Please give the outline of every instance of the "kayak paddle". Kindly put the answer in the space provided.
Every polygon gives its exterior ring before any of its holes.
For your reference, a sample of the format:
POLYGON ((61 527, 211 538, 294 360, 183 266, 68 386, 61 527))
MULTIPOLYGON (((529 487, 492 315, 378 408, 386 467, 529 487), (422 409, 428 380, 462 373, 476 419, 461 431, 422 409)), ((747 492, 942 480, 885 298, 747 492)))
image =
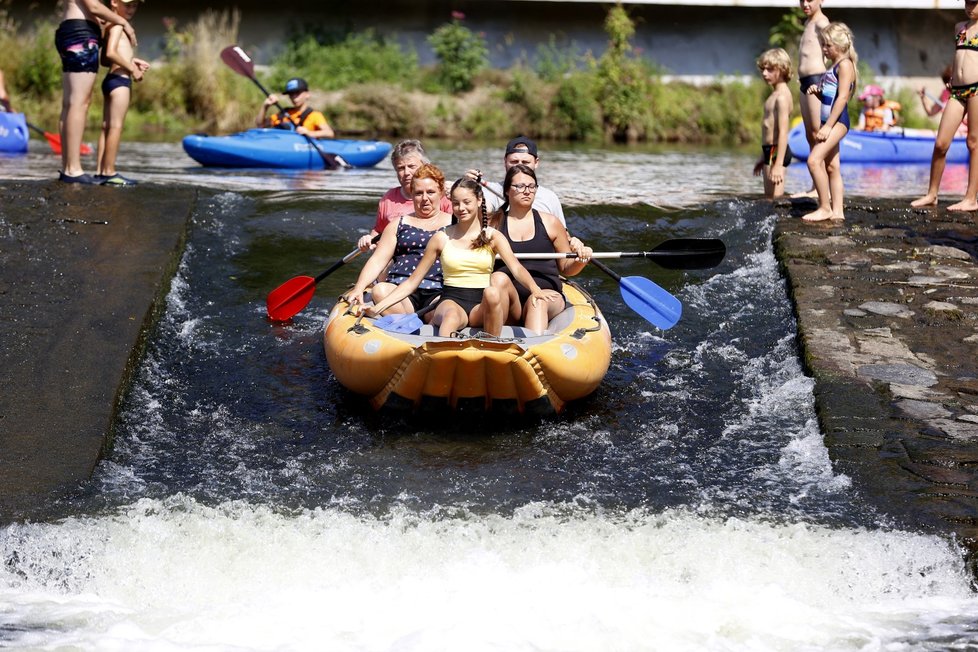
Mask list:
MULTIPOLYGON (((332 265, 326 270, 314 278, 309 276, 297 276, 284 283, 269 293, 266 300, 266 308, 269 318, 276 321, 286 321, 290 319, 303 309, 310 301, 314 293, 316 284, 359 255, 361 251, 358 247, 332 265)), ((376 235, 370 242, 375 244, 380 236, 376 235)))
MULTIPOLYGON (((62 150, 61 138, 60 135, 48 132, 43 130, 39 127, 27 121, 27 126, 43 136, 47 140, 54 154, 61 154, 62 150)), ((80 154, 84 155, 88 155, 92 154, 92 148, 85 143, 82 143, 80 149, 80 154)))
POLYGON ((677 323, 682 313, 682 304, 676 297, 650 280, 639 276, 622 277, 599 261, 592 259, 592 263, 602 271, 618 282, 623 300, 634 311, 654 325, 663 330, 667 330, 677 323))
MULTIPOLYGON (((678 270, 706 269, 714 267, 720 263, 725 255, 725 244, 719 239, 679 238, 662 242, 650 251, 618 252, 592 252, 592 258, 650 258, 664 268, 678 270)), ((537 260, 558 259, 565 258, 569 259, 578 258, 577 253, 570 252, 566 253, 514 253, 517 259, 537 260)))
MULTIPOLYGON (((252 81, 268 98, 271 94, 261 83, 254 74, 254 62, 239 46, 233 45, 223 49, 220 54, 221 60, 234 71, 252 81)), ((320 154, 326 169, 338 169, 346 166, 344 161, 336 155, 325 152, 320 147, 315 138, 302 134, 313 148, 320 154)), ((276 101, 275 106, 285 115, 285 109, 276 101)))

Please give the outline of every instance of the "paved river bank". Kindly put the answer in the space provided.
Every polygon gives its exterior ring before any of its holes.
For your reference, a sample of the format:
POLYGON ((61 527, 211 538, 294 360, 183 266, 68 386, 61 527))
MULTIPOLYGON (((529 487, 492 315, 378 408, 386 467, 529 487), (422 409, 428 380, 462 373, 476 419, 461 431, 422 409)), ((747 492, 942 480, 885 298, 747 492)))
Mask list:
MULTIPOLYGON (((978 231, 969 215, 953 216, 942 210, 910 211, 904 202, 852 200, 846 224, 809 225, 796 218, 806 208, 780 204, 774 240, 796 310, 803 356, 816 381, 816 400, 825 441, 837 470, 852 477, 859 492, 902 527, 953 534, 974 551, 978 534, 978 373, 974 360, 978 306, 975 260, 978 231)), ((133 192, 65 187, 53 182, 4 182, 3 229, 0 324, 6 373, 0 390, 2 435, 0 445, 0 521, 43 518, 49 498, 64 494, 89 475, 111 435, 114 410, 176 267, 196 195, 193 190, 146 185, 133 192)))
POLYGON ((806 368, 816 378, 815 395, 821 430, 837 471, 850 475, 865 496, 902 526, 953 533, 971 553, 972 572, 978 544, 978 298, 978 234, 973 215, 950 213, 943 209, 910 209, 904 201, 849 201, 846 222, 809 224, 797 218, 811 207, 782 205, 774 237, 775 251, 787 280, 798 320, 799 339, 806 368))
POLYGON ((88 479, 110 439, 117 405, 132 373, 140 362, 144 337, 157 317, 179 260, 195 196, 195 190, 148 186, 133 192, 66 185, 55 182, 5 182, 0 185, 0 298, 0 367, 0 523, 16 518, 41 519, 49 505, 88 479))

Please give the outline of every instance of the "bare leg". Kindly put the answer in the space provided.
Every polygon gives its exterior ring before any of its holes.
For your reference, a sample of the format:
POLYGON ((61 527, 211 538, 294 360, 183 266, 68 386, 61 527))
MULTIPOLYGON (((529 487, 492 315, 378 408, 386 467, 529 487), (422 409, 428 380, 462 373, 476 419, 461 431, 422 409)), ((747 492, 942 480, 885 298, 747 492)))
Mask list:
MULTIPOLYGON (((803 94, 800 98, 800 109, 805 133, 811 152, 817 144, 815 140, 815 134, 819 127, 821 103, 821 100, 815 95, 803 94)), ((813 185, 811 189, 805 192, 795 193, 790 196, 792 198, 813 198, 818 195, 813 181, 813 185)))
POLYGON ((828 172, 826 168, 826 159, 832 155, 831 149, 827 141, 815 145, 808 157, 807 164, 815 186, 818 199, 818 208, 814 211, 803 216, 805 221, 819 221, 830 219, 832 215, 829 180, 828 172))
POLYGON ((972 120, 978 120, 978 96, 968 99, 968 129, 967 144, 970 156, 969 163, 968 185, 963 200, 947 207, 949 211, 978 211, 978 123, 973 123, 972 120))
POLYGON ((841 169, 840 152, 839 145, 835 144, 833 155, 826 161, 826 168, 828 175, 831 200, 832 215, 831 219, 836 220, 844 220, 844 184, 841 169))
POLYGON ((99 151, 98 174, 112 177, 116 172, 116 159, 121 139, 121 135, 130 99, 130 88, 120 87, 113 90, 105 102, 102 134, 99 141, 99 151))
MULTIPOLYGON (((374 285, 371 293, 371 297, 374 304, 377 305, 389 296, 397 286, 394 284, 386 282, 382 282, 374 285)), ((405 299, 385 310, 385 314, 406 314, 414 312, 414 308, 412 303, 407 299, 405 299)))
POLYGON ((63 172, 68 176, 77 176, 83 174, 80 153, 92 92, 96 78, 96 73, 63 73, 62 78, 63 96, 61 120, 59 124, 62 140, 62 162, 63 172))
POLYGON ((448 337, 454 332, 464 327, 468 324, 468 320, 467 316, 463 310, 458 304, 451 300, 441 300, 434 312, 431 323, 439 327, 438 335, 444 337, 448 337))
POLYGON ((492 274, 491 279, 491 286, 499 289, 503 294, 503 307, 507 323, 518 324, 522 316, 521 307, 518 294, 511 278, 503 272, 497 271, 492 274))
POLYGON ((484 290, 482 302, 472 310, 469 316, 472 326, 482 326, 483 330, 494 336, 499 336, 502 331, 507 313, 504 309, 505 302, 504 293, 498 288, 490 286, 484 290))
POLYGON ((565 303, 563 299, 555 301, 540 301, 534 306, 531 299, 528 299, 524 311, 526 318, 524 325, 526 329, 538 334, 542 334, 549 325, 549 321, 564 309, 565 303))
POLYGON ((964 108, 959 101, 952 99, 947 102, 943 112, 935 141, 930 170, 928 189, 925 195, 911 202, 911 206, 917 207, 937 205, 939 189, 946 162, 946 156, 956 131, 964 116, 964 108))

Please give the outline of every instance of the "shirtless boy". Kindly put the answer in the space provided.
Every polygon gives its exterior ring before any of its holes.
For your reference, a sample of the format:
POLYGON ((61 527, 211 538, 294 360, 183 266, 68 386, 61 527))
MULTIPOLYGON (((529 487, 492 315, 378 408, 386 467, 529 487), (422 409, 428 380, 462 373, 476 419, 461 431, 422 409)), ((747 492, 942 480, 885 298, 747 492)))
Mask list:
MULTIPOLYGON (((806 136, 810 148, 815 145, 815 134, 821 126, 820 121, 821 102, 817 95, 807 93, 810 87, 818 84, 826 70, 818 33, 831 22, 822 12, 821 8, 823 0, 799 0, 800 7, 807 17, 803 33, 800 40, 798 71, 800 86, 800 109, 806 136)), ((815 197, 816 193, 813 187, 809 192, 797 193, 792 197, 815 197)))
POLYGON ((791 64, 789 56, 781 47, 765 51, 757 60, 757 66, 765 82, 771 87, 772 91, 765 101, 762 122, 762 155, 755 166, 754 171, 755 176, 763 174, 765 196, 770 199, 781 197, 784 192, 785 167, 791 162, 791 153, 788 147, 789 117, 792 110, 792 96, 787 84, 791 77, 791 64))

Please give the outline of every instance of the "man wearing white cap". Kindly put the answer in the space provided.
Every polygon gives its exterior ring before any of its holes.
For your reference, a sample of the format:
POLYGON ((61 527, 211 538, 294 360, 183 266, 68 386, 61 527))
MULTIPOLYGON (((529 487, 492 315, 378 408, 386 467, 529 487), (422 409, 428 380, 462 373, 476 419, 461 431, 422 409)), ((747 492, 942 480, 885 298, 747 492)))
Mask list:
POLYGON ((278 97, 273 94, 266 98, 255 123, 260 127, 278 127, 289 128, 293 125, 296 132, 313 138, 335 138, 334 132, 321 112, 313 109, 308 105, 310 94, 307 83, 304 79, 296 77, 288 80, 283 91, 292 101, 293 106, 283 112, 275 113, 270 116, 266 115, 269 108, 278 103, 278 97))

